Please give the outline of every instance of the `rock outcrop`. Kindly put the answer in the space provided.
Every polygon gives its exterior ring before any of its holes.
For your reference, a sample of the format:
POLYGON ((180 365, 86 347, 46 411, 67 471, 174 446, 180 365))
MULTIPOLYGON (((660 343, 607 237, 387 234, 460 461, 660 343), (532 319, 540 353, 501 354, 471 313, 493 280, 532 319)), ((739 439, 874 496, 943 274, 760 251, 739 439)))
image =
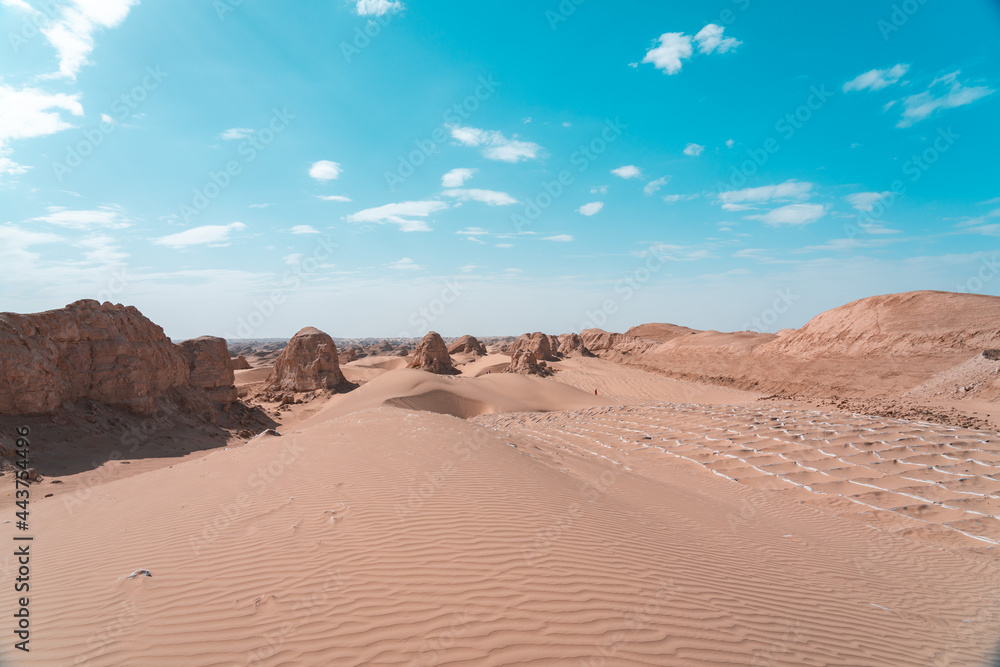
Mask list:
POLYGON ((571 334, 563 334, 558 337, 558 354, 565 357, 572 356, 577 356, 592 357, 596 356, 587 348, 579 334, 573 333, 571 334))
POLYGON ((553 371, 548 367, 545 361, 539 361, 532 351, 521 349, 515 352, 509 365, 504 372, 531 375, 546 376, 551 375, 553 371))
POLYGON ((509 347, 508 352, 512 356, 519 351, 525 350, 533 353, 536 359, 540 361, 553 361, 557 360, 556 351, 559 342, 551 336, 540 332, 535 332, 531 334, 523 334, 509 347))
POLYGON ((439 334, 432 331, 425 335, 414 352, 413 357, 408 366, 410 368, 415 368, 438 374, 458 374, 452 363, 447 347, 439 334))
POLYGON ((175 390, 189 388, 189 361, 180 348, 172 343, 162 330, 133 307, 82 299, 61 309, 26 315, 0 312, 0 413, 9 414, 49 413, 69 402, 84 398, 144 414, 156 412, 156 400, 175 390))
POLYGON ((470 335, 464 335, 451 344, 448 348, 449 354, 459 354, 464 353, 473 354, 479 356, 485 356, 487 353, 485 346, 477 339, 470 335))
POLYGON ((232 361, 228 351, 225 339, 211 336, 204 336, 184 341, 178 345, 188 361, 189 374, 188 381, 190 385, 205 391, 208 398, 214 402, 226 404, 238 400, 232 361))
POLYGON ((343 383, 345 379, 340 369, 338 352, 334 341, 329 335, 313 327, 307 327, 297 332, 278 357, 262 388, 263 393, 292 392, 303 392, 332 389, 343 383))
POLYGON ((240 354, 238 356, 231 358, 232 364, 234 370, 246 370, 252 368, 244 355, 240 354))

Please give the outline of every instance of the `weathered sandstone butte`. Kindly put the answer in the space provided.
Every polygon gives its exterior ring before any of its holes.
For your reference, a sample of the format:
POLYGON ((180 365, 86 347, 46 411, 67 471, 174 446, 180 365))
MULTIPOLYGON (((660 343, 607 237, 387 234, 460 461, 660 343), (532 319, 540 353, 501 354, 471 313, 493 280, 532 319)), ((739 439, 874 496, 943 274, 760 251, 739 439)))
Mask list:
POLYGON ((236 400, 231 363, 224 342, 207 341, 193 342, 186 348, 173 344, 160 328, 133 307, 81 299, 61 309, 31 314, 0 313, 0 414, 35 414, 50 413, 78 399, 88 399, 141 414, 156 413, 158 399, 172 399, 187 405, 236 400))

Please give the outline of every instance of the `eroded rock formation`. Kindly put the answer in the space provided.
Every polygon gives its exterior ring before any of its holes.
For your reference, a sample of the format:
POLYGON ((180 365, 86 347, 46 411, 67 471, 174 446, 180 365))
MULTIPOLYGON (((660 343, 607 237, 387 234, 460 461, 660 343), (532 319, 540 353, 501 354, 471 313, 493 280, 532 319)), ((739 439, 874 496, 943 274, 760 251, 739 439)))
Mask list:
POLYGON ((340 369, 338 353, 333 339, 327 334, 313 327, 306 327, 298 332, 289 342, 277 359, 274 366, 265 383, 262 390, 269 393, 290 391, 299 392, 332 389, 346 381, 340 369))
POLYGON ((455 374, 459 372, 453 366, 447 347, 439 334, 432 331, 425 335, 414 352, 413 357, 408 366, 410 368, 415 368, 438 374, 455 374))

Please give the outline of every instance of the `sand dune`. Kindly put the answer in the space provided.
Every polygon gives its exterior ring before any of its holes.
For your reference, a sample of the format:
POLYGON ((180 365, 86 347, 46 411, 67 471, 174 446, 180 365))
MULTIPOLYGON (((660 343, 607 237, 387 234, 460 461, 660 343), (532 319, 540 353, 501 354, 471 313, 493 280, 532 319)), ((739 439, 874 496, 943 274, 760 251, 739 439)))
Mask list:
POLYGON ((310 423, 366 409, 385 405, 452 415, 463 418, 497 412, 565 410, 607 404, 606 400, 571 387, 539 378, 497 373, 473 378, 442 376, 411 369, 399 369, 382 374, 348 394, 334 397, 310 419, 310 423))
MULTIPOLYGON (((39 542, 33 570, 47 585, 36 595, 35 631, 46 639, 32 655, 31 665, 232 664, 272 665, 327 664, 604 664, 627 665, 807 664, 924 665, 943 655, 959 664, 973 664, 987 654, 995 621, 984 621, 1000 583, 991 569, 970 569, 966 560, 889 532, 873 543, 871 529, 706 472, 704 465, 649 449, 671 460, 668 480, 631 468, 644 457, 598 446, 596 456, 562 450, 568 434, 548 440, 523 430, 494 430, 444 415, 382 407, 320 422, 138 477, 105 484, 91 501, 70 513, 57 498, 37 502, 39 542), (153 575, 127 578, 141 568, 153 575)), ((528 419, 551 436, 555 425, 610 423, 615 434, 642 439, 648 427, 620 409, 601 407, 528 419)), ((730 427, 740 417, 719 411, 718 428, 730 427)))

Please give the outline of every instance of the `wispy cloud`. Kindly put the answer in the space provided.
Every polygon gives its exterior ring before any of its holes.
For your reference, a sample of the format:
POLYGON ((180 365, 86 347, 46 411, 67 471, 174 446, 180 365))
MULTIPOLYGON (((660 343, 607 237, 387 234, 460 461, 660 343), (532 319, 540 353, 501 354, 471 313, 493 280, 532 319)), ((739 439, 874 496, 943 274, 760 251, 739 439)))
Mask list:
POLYGON ((404 257, 399 260, 384 265, 385 268, 392 270, 422 270, 425 268, 417 264, 409 257, 404 257))
POLYGON ((959 71, 935 79, 926 91, 903 99, 903 115, 897 124, 898 128, 905 128, 927 118, 940 110, 954 108, 970 104, 995 92, 995 90, 985 86, 967 86, 958 80, 959 71))
POLYGON ((749 219, 759 220, 770 226, 780 226, 784 225, 799 226, 809 224, 818 220, 824 216, 826 212, 825 206, 818 204, 791 204, 774 209, 763 214, 745 216, 749 219))
POLYGON ((301 235, 319 234, 320 232, 310 225, 295 225, 290 230, 292 234, 301 235))
POLYGON ((751 208, 753 204, 760 204, 772 201, 791 200, 804 200, 810 197, 814 185, 810 182, 803 182, 792 179, 784 183, 722 192, 717 196, 724 210, 733 211, 745 210, 751 208))
POLYGON ((479 189, 449 189, 442 192, 442 195, 462 201, 475 201, 485 203, 491 206, 497 206, 517 204, 519 202, 507 193, 498 191, 479 189))
POLYGON ((59 70, 56 76, 74 79, 81 68, 88 63, 88 58, 94 47, 94 34, 101 29, 115 28, 124 21, 133 5, 138 4, 138 0, 75 0, 72 4, 68 3, 61 7, 59 17, 40 30, 56 50, 59 56, 59 70))
POLYGON ((231 128, 226 130, 219 135, 219 138, 227 141, 240 140, 248 138, 254 134, 255 130, 248 128, 231 128))
POLYGON ((704 150, 705 146, 694 143, 688 143, 683 151, 684 154, 690 156, 700 156, 704 150))
POLYGON ((585 216, 592 216, 601 211, 604 206, 604 202, 591 202, 581 206, 581 207, 577 209, 577 212, 585 216))
POLYGON ((332 202, 352 202, 351 198, 346 196, 340 195, 319 195, 318 197, 320 200, 332 202))
POLYGON ((696 199, 700 196, 697 194, 670 194, 662 197, 663 201, 669 204, 676 203, 682 201, 687 201, 696 199))
POLYGON ((644 194, 648 196, 654 194, 670 181, 671 176, 663 176, 647 183, 643 190, 644 194))
POLYGON ((177 249, 198 245, 221 246, 229 245, 233 232, 245 230, 247 226, 240 222, 234 222, 227 225, 209 225, 192 228, 178 233, 158 238, 153 240, 155 244, 177 249))
POLYGON ((446 125, 454 139, 463 145, 481 148, 483 156, 490 160, 514 163, 537 158, 541 148, 538 144, 517 139, 517 135, 512 139, 508 139, 501 132, 497 131, 454 125, 446 125))
POLYGON ((874 69, 859 75, 850 81, 843 84, 843 91, 848 92, 852 91, 873 90, 880 90, 898 82, 906 73, 909 69, 909 65, 903 64, 899 64, 887 69, 874 69))
POLYGON ((548 237, 544 237, 542 240, 554 242, 573 242, 573 236, 566 234, 561 234, 548 237))
POLYGON ((434 213, 448 208, 448 204, 440 201, 430 200, 428 201, 411 201, 389 204, 378 207, 366 209, 347 216, 346 221, 354 223, 374 223, 381 224, 390 223, 398 225, 401 231, 408 232, 420 232, 431 231, 425 220, 412 218, 426 218, 434 213))
POLYGON ((477 169, 469 168, 457 168, 451 170, 442 176, 442 187, 449 188, 460 188, 476 173, 477 169))
POLYGON ((865 212, 869 212, 873 210, 875 204, 879 201, 893 194, 888 191, 882 192, 868 192, 854 193, 846 196, 843 198, 857 210, 865 212))
POLYGON ((80 229, 92 229, 96 228, 113 229, 125 228, 132 224, 124 215, 123 209, 119 206, 109 205, 90 210, 74 210, 61 207, 49 207, 46 215, 33 218, 34 221, 47 223, 65 228, 80 229))

